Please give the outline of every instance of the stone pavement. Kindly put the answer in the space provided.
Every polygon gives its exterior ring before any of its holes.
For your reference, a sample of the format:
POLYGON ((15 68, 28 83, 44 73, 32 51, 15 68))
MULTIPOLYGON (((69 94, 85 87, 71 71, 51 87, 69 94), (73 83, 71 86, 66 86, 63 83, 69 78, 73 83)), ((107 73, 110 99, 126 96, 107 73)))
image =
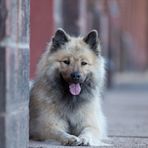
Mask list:
MULTIPOLYGON (((148 148, 148 73, 139 74, 127 73, 129 74, 124 73, 126 74, 119 74, 115 75, 114 80, 113 88, 111 90, 107 90, 104 96, 104 110, 107 117, 108 125, 108 133, 110 138, 107 142, 112 145, 106 147, 117 148, 148 148)), ((56 147, 54 148, 61 147, 61 148, 64 146, 56 146, 41 142, 37 142, 31 141, 30 144, 30 148, 47 148, 56 147)))
POLYGON ((112 143, 114 143, 114 147, 148 147, 148 73, 139 74, 135 74, 131 73, 132 74, 124 74, 116 75, 114 79, 114 85, 113 89, 108 91, 105 96, 105 99, 104 104, 105 110, 108 120, 108 126, 109 136, 112 137, 112 143))

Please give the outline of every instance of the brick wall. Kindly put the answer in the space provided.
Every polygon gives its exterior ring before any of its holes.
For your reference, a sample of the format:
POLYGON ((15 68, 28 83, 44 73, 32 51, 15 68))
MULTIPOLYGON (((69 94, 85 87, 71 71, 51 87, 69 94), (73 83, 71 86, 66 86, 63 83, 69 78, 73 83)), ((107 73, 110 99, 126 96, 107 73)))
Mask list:
POLYGON ((26 148, 28 144, 28 114, 29 108, 28 110, 29 96, 29 39, 29 0, 1 0, 0 3, 0 148, 26 148))
POLYGON ((45 49, 47 45, 47 44, 51 38, 52 34, 54 31, 54 26, 53 9, 53 0, 32 0, 30 2, 30 11, 31 9, 30 16, 30 75, 32 79, 33 79, 35 75, 36 65, 38 61, 38 60, 42 53, 45 49))
POLYGON ((125 64, 128 66, 126 67, 131 66, 128 68, 139 70, 147 69, 148 61, 148 46, 147 42, 148 34, 148 16, 147 18, 148 10, 148 1, 146 0, 118 0, 118 2, 120 10, 121 30, 125 33, 123 36, 126 41, 128 38, 127 44, 128 48, 125 52, 126 55, 125 64))

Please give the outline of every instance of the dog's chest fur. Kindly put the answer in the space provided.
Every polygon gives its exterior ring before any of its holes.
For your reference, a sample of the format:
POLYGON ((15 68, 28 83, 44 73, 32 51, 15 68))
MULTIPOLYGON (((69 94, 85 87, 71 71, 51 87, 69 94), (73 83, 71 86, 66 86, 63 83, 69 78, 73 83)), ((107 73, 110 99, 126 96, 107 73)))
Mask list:
POLYGON ((59 105, 64 112, 73 113, 83 106, 84 105, 89 102, 93 101, 94 95, 94 91, 96 88, 96 84, 94 80, 93 75, 90 73, 85 81, 86 82, 81 85, 82 90, 80 94, 81 95, 74 96, 70 94, 68 84, 59 76, 57 76, 54 80, 52 79, 48 79, 47 77, 46 81, 45 79, 47 87, 46 85, 47 90, 49 93, 48 95, 53 97, 55 99, 52 99, 53 101, 59 105))
MULTIPOLYGON (((60 117, 60 119, 64 120, 64 121, 67 125, 67 132, 73 135, 74 135, 78 136, 84 127, 83 126, 83 122, 86 122, 87 118, 87 115, 90 114, 91 111, 92 113, 95 107, 93 106, 92 105, 91 101, 87 102, 83 102, 81 106, 79 103, 79 106, 71 107, 71 108, 66 104, 60 104, 57 109, 57 112, 60 117)), ((78 97, 77 99, 79 99, 78 97)), ((93 101, 95 101, 94 99, 93 101)))

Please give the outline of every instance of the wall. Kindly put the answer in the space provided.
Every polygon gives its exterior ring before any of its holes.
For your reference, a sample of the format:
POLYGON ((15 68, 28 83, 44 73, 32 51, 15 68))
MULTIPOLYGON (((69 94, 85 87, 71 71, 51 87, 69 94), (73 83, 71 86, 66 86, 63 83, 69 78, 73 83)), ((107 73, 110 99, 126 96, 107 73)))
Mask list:
POLYGON ((29 0, 1 0, 0 3, 0 148, 27 148, 29 140, 29 130, 28 126, 29 118, 29 107, 28 109, 29 103, 29 17, 30 11, 29 7, 30 5, 29 0))
POLYGON ((30 77, 33 78, 34 78, 35 74, 36 65, 39 59, 39 58, 46 47, 46 46, 50 39, 54 30, 54 26, 53 11, 53 0, 42 0, 44 1, 38 0, 31 0, 30 5, 31 10, 30 15, 30 28, 31 32, 30 37, 30 56, 31 60, 30 65, 30 77))

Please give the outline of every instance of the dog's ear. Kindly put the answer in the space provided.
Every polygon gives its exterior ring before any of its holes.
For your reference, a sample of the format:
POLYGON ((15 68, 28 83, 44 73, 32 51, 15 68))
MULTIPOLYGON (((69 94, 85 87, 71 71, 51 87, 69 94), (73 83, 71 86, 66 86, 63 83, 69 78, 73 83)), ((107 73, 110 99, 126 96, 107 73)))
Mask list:
POLYGON ((54 37, 52 39, 52 45, 53 49, 57 50, 57 49, 61 47, 61 45, 63 45, 67 42, 69 41, 69 36, 63 29, 59 28, 56 32, 54 37))
POLYGON ((90 48, 94 51, 96 55, 99 55, 99 51, 98 47, 99 41, 98 36, 98 32, 96 30, 92 30, 87 36, 83 38, 83 41, 88 44, 90 48))

